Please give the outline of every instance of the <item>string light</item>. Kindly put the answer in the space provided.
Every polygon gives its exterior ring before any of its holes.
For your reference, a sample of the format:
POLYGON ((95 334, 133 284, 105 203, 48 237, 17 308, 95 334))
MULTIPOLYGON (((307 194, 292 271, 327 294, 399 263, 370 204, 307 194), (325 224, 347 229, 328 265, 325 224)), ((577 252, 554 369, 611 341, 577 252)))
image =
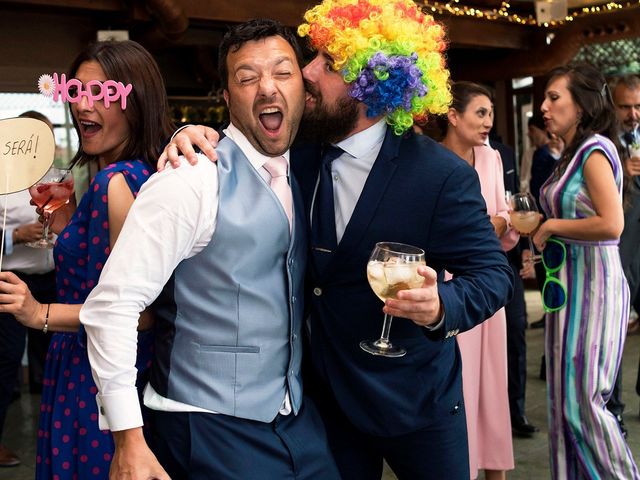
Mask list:
POLYGON ((564 19, 553 20, 539 24, 533 15, 522 16, 509 11, 510 5, 508 1, 503 0, 499 9, 483 9, 476 7, 470 7, 459 4, 459 0, 453 0, 445 2, 426 0, 415 1, 421 5, 425 13, 444 15, 467 16, 489 21, 506 21, 526 25, 538 25, 546 28, 555 26, 574 21, 576 18, 591 15, 605 13, 616 10, 636 7, 640 5, 640 0, 630 1, 620 3, 613 1, 603 5, 597 6, 585 7, 575 10, 567 15, 564 19))

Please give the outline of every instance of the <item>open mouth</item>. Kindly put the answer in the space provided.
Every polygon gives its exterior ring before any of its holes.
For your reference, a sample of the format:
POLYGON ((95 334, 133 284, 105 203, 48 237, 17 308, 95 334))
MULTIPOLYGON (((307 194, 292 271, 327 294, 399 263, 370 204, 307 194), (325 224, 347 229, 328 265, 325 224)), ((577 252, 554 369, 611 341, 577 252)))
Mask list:
POLYGON ((259 115, 260 122, 265 129, 270 132, 277 132, 280 128, 282 124, 283 120, 283 115, 278 107, 265 108, 259 115))
POLYGON ((81 130, 82 134, 87 135, 91 135, 96 133, 100 130, 102 129, 101 125, 94 122, 86 121, 80 121, 79 123, 81 130))

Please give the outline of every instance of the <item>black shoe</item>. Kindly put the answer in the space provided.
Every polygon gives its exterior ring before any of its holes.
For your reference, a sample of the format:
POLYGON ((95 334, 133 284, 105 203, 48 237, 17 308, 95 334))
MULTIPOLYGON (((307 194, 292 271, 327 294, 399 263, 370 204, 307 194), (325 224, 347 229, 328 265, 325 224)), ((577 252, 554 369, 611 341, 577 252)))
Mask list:
POLYGON ((0 467, 14 467, 20 465, 20 460, 18 456, 3 445, 0 445, 0 467))
POLYGON ((525 438, 529 438, 533 436, 539 429, 533 425, 529 423, 529 422, 526 416, 523 416, 518 418, 512 419, 512 433, 516 436, 525 438))
POLYGON ((622 434, 624 438, 627 438, 628 436, 628 432, 624 423, 623 419, 621 415, 615 415, 615 417, 617 421, 620 428, 622 434))
POLYGON ((544 328, 545 324, 545 316, 542 317, 542 318, 536 321, 532 322, 529 326, 529 328, 533 329, 537 329, 544 328))

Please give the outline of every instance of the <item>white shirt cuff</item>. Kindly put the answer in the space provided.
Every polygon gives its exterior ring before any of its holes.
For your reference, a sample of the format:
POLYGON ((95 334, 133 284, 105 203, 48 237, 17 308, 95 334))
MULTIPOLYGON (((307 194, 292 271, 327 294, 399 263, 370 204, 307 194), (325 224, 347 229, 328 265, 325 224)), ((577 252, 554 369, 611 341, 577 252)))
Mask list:
POLYGON ((441 319, 437 324, 433 325, 426 325, 423 327, 430 331, 435 331, 442 328, 444 324, 445 315, 443 312, 443 315, 441 319))
POLYGON ((14 243, 13 242, 13 234, 14 228, 8 227, 5 231, 5 247, 4 251, 5 255, 11 255, 13 252, 14 243))
POLYGON ((108 395, 97 394, 96 399, 99 415, 99 429, 106 430, 117 431, 140 427, 143 423, 138 394, 136 388, 132 388, 108 395))

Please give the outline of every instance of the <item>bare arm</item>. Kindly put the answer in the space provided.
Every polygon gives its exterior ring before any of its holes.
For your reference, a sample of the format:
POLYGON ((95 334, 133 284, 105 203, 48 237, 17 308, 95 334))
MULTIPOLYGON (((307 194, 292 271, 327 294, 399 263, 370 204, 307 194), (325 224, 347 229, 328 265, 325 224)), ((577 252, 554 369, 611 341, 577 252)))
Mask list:
POLYGON ((119 235, 130 208, 134 201, 134 197, 122 173, 116 173, 110 180, 108 186, 108 210, 109 228, 110 246, 112 251, 115 243, 119 235))
MULTIPOLYGON (((47 308, 47 304, 40 304, 32 295, 27 285, 12 272, 0 272, 0 312, 7 313, 14 315, 18 321, 27 327, 42 330, 44 327, 47 308)), ((79 315, 81 304, 61 304, 50 304, 47 325, 48 330, 74 332, 78 330, 79 324, 79 315)))
POLYGON ((178 131, 173 137, 171 141, 165 148, 158 160, 157 167, 158 171, 162 171, 168 161, 175 169, 180 165, 179 156, 183 155, 191 165, 196 164, 198 160, 194 149, 194 145, 198 147, 204 155, 212 161, 217 161, 217 156, 215 149, 218 143, 219 137, 218 133, 212 128, 200 125, 190 125, 178 131))
POLYGON ((582 240, 595 241, 617 239, 620 235, 624 226, 624 221, 622 203, 618 192, 610 163, 601 152, 595 151, 589 156, 584 165, 584 176, 587 188, 596 214, 587 218, 579 219, 550 219, 543 223, 536 232, 533 238, 534 242, 539 249, 543 249, 547 239, 551 236, 555 235, 582 240))

